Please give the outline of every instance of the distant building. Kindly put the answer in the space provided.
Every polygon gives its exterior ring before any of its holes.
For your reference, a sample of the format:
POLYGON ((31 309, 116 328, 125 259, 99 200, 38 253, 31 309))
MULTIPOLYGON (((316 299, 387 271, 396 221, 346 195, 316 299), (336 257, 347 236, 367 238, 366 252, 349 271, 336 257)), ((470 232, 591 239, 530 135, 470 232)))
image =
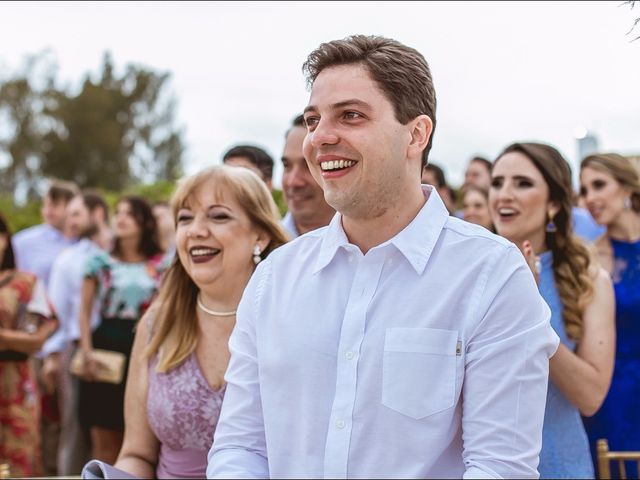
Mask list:
POLYGON ((597 153, 599 149, 599 145, 598 138, 591 132, 585 130, 583 134, 577 136, 578 162, 579 162, 587 156, 594 153, 597 153))

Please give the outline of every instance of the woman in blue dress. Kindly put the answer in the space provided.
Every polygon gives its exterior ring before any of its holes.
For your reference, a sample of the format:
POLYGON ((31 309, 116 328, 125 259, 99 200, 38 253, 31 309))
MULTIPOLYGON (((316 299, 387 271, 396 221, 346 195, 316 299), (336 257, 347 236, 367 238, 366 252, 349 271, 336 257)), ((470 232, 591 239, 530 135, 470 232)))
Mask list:
MULTIPOLYGON (((607 439, 611 450, 623 450, 640 451, 640 347, 640 182, 638 172, 627 158, 615 154, 600 154, 586 157, 581 164, 581 193, 591 214, 598 223, 606 227, 606 233, 595 243, 602 266, 611 274, 615 291, 617 343, 614 372, 610 390, 600 410, 593 417, 584 419, 593 452, 598 438, 607 439)), ((633 475, 636 469, 626 469, 633 475)))
POLYGON ((539 468, 541 478, 594 478, 594 471, 587 437, 580 415, 593 415, 599 408, 607 392, 612 374, 615 345, 614 302, 613 290, 607 273, 593 262, 588 249, 572 232, 572 197, 571 176, 568 164, 554 147, 536 143, 515 143, 506 148, 494 163, 490 196, 490 206, 496 231, 516 244, 522 251, 538 281, 540 293, 550 307, 552 325, 561 340, 558 350, 550 360, 548 389, 539 468))

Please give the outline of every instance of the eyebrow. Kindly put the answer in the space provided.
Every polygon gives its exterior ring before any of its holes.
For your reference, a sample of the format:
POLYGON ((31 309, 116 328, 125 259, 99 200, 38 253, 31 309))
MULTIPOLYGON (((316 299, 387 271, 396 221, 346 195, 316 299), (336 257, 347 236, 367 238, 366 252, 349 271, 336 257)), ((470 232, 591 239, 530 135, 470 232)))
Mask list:
MULTIPOLYGON (((336 110, 342 108, 350 106, 358 106, 364 108, 370 109, 371 105, 361 100, 357 99, 349 99, 330 105, 331 110, 336 110)), ((303 114, 305 114, 310 111, 318 111, 317 107, 314 105, 309 105, 304 109, 303 114)))

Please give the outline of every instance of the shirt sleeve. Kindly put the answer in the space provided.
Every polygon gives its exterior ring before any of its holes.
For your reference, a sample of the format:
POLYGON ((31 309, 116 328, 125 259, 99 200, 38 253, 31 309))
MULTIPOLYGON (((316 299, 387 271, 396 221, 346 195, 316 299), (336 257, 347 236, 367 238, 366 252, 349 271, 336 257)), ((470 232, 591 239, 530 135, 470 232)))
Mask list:
POLYGON ((476 316, 480 321, 468 340, 466 350, 462 421, 464 449, 463 456, 466 471, 463 478, 537 478, 548 380, 549 360, 558 347, 559 339, 550 325, 550 310, 539 294, 534 278, 522 255, 513 245, 506 250, 497 251, 487 268, 484 287, 478 296, 476 316))
POLYGON ((259 380, 256 327, 259 309, 260 297, 268 271, 268 262, 263 262, 255 272, 245 290, 237 312, 237 322, 229 341, 230 361, 225 377, 227 384, 220 418, 216 428, 213 444, 208 456, 207 478, 269 478, 269 473, 259 380))
POLYGON ((71 312, 72 304, 71 299, 73 295, 78 295, 79 292, 68 291, 68 282, 62 259, 65 255, 60 255, 54 262, 51 271, 48 290, 50 299, 52 303, 60 323, 58 330, 47 340, 43 346, 42 351, 45 356, 57 352, 61 352, 64 348, 67 342, 69 333, 69 322, 74 321, 71 317, 71 312))
POLYGON ((84 277, 98 279, 101 270, 108 266, 108 256, 103 252, 98 252, 87 259, 84 270, 84 277))

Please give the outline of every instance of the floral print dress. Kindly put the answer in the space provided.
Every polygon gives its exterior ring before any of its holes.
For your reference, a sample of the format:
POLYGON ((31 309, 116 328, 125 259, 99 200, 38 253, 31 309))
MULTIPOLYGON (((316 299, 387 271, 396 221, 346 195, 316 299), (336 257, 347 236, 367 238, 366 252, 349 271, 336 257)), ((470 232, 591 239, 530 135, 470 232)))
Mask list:
POLYGON ((137 321, 141 318, 155 297, 163 271, 162 266, 163 257, 159 254, 144 262, 124 262, 104 252, 100 252, 88 259, 85 271, 85 277, 95 279, 98 287, 98 294, 101 300, 101 323, 92 335, 93 348, 102 349, 124 353, 127 358, 124 377, 121 383, 117 385, 99 382, 80 382, 80 421, 86 427, 95 426, 117 431, 124 431, 124 396, 129 360, 134 338, 137 321))
MULTIPOLYGON (((37 386, 32 363, 28 355, 11 349, 11 345, 1 345, 0 350, 0 463, 9 465, 11 477, 35 476, 41 474, 41 463, 39 426, 40 408, 37 386)), ((52 307, 46 296, 44 284, 30 273, 15 271, 0 272, 0 325, 2 329, 23 331, 29 333, 34 333, 42 322, 57 322, 52 307)))

